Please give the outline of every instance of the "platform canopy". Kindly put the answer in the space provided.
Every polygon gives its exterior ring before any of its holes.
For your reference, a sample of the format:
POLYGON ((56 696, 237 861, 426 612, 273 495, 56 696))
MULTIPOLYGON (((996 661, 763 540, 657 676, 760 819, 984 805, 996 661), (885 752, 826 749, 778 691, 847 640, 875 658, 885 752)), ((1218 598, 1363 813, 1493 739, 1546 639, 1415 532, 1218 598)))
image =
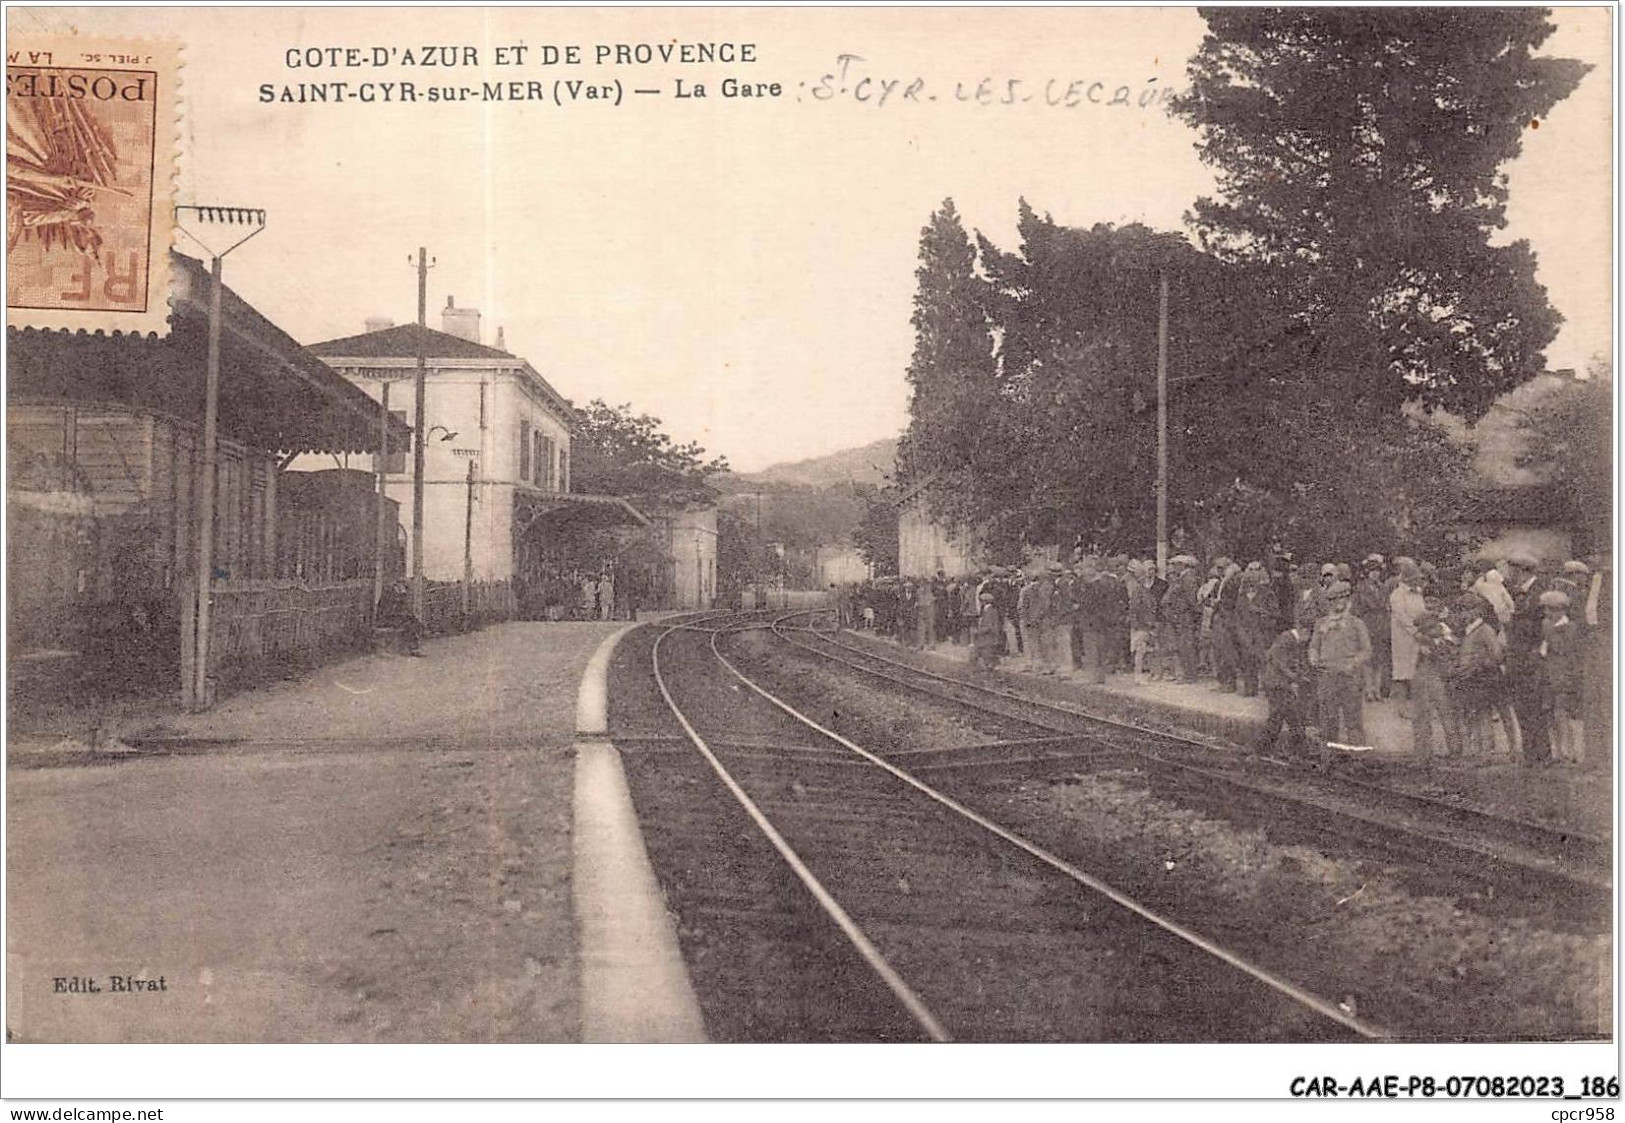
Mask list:
MULTIPOLYGON (((114 403, 154 411, 197 426, 203 421, 211 278, 203 264, 182 254, 172 254, 171 332, 167 337, 7 328, 7 401, 58 401, 114 403)), ((382 408, 228 288, 223 289, 219 434, 251 447, 274 452, 357 453, 376 450, 382 408)), ((392 420, 390 445, 403 448, 411 429, 392 420)))
POLYGON ((648 527, 652 525, 650 519, 623 497, 551 491, 521 485, 516 488, 514 496, 516 531, 522 534, 534 526, 545 523, 553 527, 577 526, 595 529, 615 527, 648 527))

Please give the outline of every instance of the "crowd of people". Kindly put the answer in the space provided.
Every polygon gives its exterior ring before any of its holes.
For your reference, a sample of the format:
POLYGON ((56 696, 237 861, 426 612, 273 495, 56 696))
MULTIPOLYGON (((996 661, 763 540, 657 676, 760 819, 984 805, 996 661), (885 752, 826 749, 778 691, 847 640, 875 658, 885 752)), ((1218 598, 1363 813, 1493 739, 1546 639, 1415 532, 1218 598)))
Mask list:
POLYGON ((520 618, 535 620, 636 620, 639 605, 646 602, 634 575, 623 575, 618 581, 616 572, 595 572, 589 569, 556 567, 547 569, 527 579, 517 576, 514 581, 520 618))
POLYGON ((1491 561, 1467 561, 1446 569, 1424 560, 1371 554, 1358 563, 1303 563, 1282 552, 1245 563, 1220 556, 1205 565, 1188 553, 1169 558, 1164 574, 1149 560, 1076 554, 1071 561, 988 567, 972 575, 925 578, 883 577, 837 589, 836 603, 841 626, 872 631, 920 649, 944 642, 970 646, 973 664, 989 670, 1007 658, 1021 658, 1041 675, 1070 674, 1103 685, 1109 672, 1132 674, 1132 682, 1212 680, 1216 691, 1266 697, 1268 714, 1260 750, 1274 750, 1284 734, 1291 752, 1308 753, 1312 744, 1354 749, 1370 748, 1363 707, 1393 697, 1410 723, 1417 756, 1488 760, 1500 754, 1532 764, 1585 762, 1586 681, 1608 674, 1611 641, 1607 582, 1581 560, 1554 561, 1519 552, 1491 561))

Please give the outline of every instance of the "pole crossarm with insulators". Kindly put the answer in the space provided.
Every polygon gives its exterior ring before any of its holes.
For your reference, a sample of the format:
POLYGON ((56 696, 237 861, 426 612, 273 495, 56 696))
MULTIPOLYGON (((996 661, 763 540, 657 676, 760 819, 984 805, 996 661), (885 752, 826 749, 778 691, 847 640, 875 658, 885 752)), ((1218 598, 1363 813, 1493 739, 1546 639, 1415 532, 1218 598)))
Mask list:
POLYGON ((217 444, 220 350, 224 257, 264 230, 267 212, 257 208, 215 205, 176 205, 174 219, 180 232, 204 250, 210 261, 211 283, 206 368, 202 479, 198 494, 198 524, 196 605, 192 635, 181 637, 192 653, 190 673, 182 684, 183 703, 190 709, 201 710, 212 704, 213 689, 208 672, 211 618, 211 589, 214 564, 213 549, 218 453, 217 444), (213 229, 220 226, 241 228, 240 236, 231 237, 240 231, 213 229))

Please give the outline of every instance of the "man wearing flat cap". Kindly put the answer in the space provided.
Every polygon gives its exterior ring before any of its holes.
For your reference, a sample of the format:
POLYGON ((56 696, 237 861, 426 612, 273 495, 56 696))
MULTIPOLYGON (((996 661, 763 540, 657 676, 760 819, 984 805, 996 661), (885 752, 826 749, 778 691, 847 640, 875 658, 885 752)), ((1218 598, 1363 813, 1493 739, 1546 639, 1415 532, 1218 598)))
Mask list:
POLYGON ((1365 699, 1374 703, 1387 696, 1391 686, 1391 622, 1389 600, 1391 590, 1387 583, 1382 554, 1371 554, 1363 562, 1363 575, 1353 591, 1352 611, 1365 624, 1372 644, 1373 654, 1366 673, 1365 699))
POLYGON ((1461 597, 1457 607, 1457 619, 1461 626, 1461 637, 1454 660, 1446 672, 1459 724, 1464 754, 1471 759, 1489 759, 1494 749, 1490 718, 1500 703, 1505 684, 1500 668, 1503 656, 1500 643, 1493 628, 1487 622, 1493 615, 1493 607, 1482 598, 1470 593, 1461 597))
POLYGON ((1297 590, 1297 596, 1294 620, 1297 626, 1312 633, 1313 627, 1327 612, 1326 587, 1334 579, 1335 567, 1332 574, 1316 573, 1324 567, 1317 567, 1310 563, 1301 563, 1295 567, 1297 590))
POLYGON ((1260 562, 1250 562, 1239 578, 1241 585, 1233 622, 1233 630, 1237 643, 1237 652, 1242 694, 1248 697, 1257 696, 1259 685, 1259 675, 1269 648, 1276 634, 1275 630, 1278 608, 1267 574, 1260 562))
POLYGON ((1330 746, 1348 748, 1368 748, 1363 721, 1364 668, 1371 655, 1371 645, 1365 625, 1350 612, 1351 587, 1345 582, 1334 582, 1327 588, 1328 614, 1316 623, 1310 642, 1309 663, 1318 673, 1318 713, 1322 734, 1330 746))
POLYGON ((1187 553, 1170 558, 1170 579, 1162 600, 1162 617, 1170 635, 1179 681, 1185 683, 1195 683, 1197 672, 1197 648, 1200 625, 1199 587, 1195 573, 1196 559, 1187 553))
POLYGON ((1573 602, 1569 594, 1559 588, 1541 593, 1539 600, 1543 615, 1542 640, 1539 651, 1543 666, 1544 708, 1550 731, 1552 756, 1560 762, 1579 764, 1584 762, 1584 726, 1581 702, 1583 691, 1583 665, 1578 631, 1568 615, 1573 602))

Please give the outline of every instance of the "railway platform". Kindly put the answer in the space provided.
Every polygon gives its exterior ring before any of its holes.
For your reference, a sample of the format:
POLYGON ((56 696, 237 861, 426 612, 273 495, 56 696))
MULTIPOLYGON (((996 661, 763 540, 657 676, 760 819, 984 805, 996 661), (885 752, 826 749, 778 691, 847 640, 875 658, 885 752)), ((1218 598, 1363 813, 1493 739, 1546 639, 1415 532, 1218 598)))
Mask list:
MULTIPOLYGON (((376 654, 331 665, 301 680, 236 694, 206 714, 133 714, 96 744, 13 743, 8 753, 8 1029, 21 1041, 479 1042, 580 1040, 588 1007, 582 988, 600 949, 582 946, 576 921, 578 690, 594 652, 625 623, 513 623, 425 642, 423 658, 376 654), (158 984, 138 994, 110 992, 114 974, 158 984), (57 979, 94 981, 100 991, 60 993, 57 979)), ((626 822, 589 800, 599 831, 625 834, 626 822)))

